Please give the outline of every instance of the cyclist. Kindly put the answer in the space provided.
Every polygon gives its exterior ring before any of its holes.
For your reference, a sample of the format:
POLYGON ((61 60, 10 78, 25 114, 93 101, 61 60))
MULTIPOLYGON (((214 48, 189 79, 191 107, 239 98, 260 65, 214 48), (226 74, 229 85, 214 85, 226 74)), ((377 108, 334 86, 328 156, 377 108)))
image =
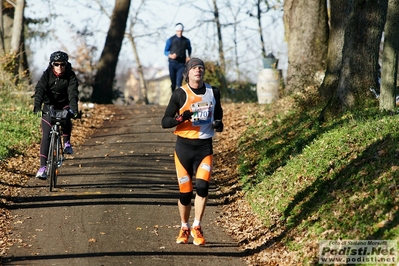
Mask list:
POLYGON ((194 237, 193 243, 196 245, 204 245, 205 241, 201 226, 201 221, 203 217, 208 197, 209 185, 212 171, 213 157, 212 138, 215 132, 222 132, 223 128, 222 117, 223 119, 223 112, 220 101, 220 92, 217 88, 205 83, 203 80, 205 72, 205 66, 202 60, 198 58, 192 58, 185 64, 184 76, 187 84, 175 90, 171 97, 162 120, 162 128, 169 128, 176 127, 174 132, 177 137, 175 148, 174 157, 180 193, 178 204, 181 222, 181 227, 179 235, 176 240, 176 243, 188 243, 189 234, 194 237), (194 202, 195 213, 193 225, 192 223, 191 233, 189 221, 193 191, 193 187, 192 180, 195 175, 196 194, 194 202))
POLYGON ((69 59, 68 54, 62 51, 56 51, 50 55, 49 65, 42 75, 35 88, 34 101, 34 114, 42 111, 41 127, 42 131, 42 135, 40 147, 40 167, 36 175, 37 178, 42 179, 47 179, 46 164, 50 140, 49 136, 51 127, 51 120, 49 112, 50 106, 54 106, 55 110, 69 109, 71 115, 63 126, 63 130, 64 152, 67 154, 73 154, 72 146, 70 142, 72 127, 71 117, 78 115, 78 81, 70 63, 68 61, 69 59))

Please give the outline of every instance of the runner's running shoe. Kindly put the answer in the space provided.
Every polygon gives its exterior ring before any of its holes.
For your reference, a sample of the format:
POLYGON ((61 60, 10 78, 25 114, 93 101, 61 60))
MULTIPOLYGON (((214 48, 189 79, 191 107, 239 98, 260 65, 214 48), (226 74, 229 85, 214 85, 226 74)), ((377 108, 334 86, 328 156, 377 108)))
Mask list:
POLYGON ((45 180, 46 178, 47 180, 47 167, 45 166, 41 166, 36 175, 37 178, 45 180))
POLYGON ((184 244, 188 243, 188 240, 190 232, 188 228, 187 227, 183 227, 183 229, 182 227, 179 233, 179 235, 176 240, 176 243, 180 244, 184 244))
POLYGON ((198 245, 203 245, 205 244, 205 240, 203 236, 202 229, 201 231, 201 226, 196 226, 191 229, 191 236, 194 237, 193 244, 198 245))

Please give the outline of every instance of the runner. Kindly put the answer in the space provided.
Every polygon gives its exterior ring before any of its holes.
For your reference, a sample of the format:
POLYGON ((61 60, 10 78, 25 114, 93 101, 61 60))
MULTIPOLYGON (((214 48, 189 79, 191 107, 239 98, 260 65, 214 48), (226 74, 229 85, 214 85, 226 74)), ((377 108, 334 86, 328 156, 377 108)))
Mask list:
POLYGON ((181 227, 179 235, 176 240, 177 243, 188 243, 190 232, 194 238, 193 243, 196 245, 205 245, 205 241, 201 225, 201 221, 203 217, 208 197, 209 186, 212 170, 213 156, 212 139, 215 129, 218 133, 223 131, 223 112, 220 101, 220 93, 219 89, 208 84, 204 83, 205 66, 203 61, 198 58, 192 58, 187 62, 184 72, 184 76, 187 84, 175 90, 172 95, 162 120, 162 128, 169 128, 176 127, 174 132, 177 137, 174 155, 176 169, 180 193, 178 202, 178 206, 181 222, 181 227), (189 223, 189 219, 191 208, 191 201, 193 197, 193 184, 192 180, 195 175, 195 179, 196 195, 194 200, 195 218, 191 228, 189 223))
POLYGON ((164 50, 164 54, 168 57, 169 69, 169 77, 170 75, 172 94, 175 89, 180 87, 182 84, 183 75, 182 75, 185 68, 185 64, 189 59, 191 55, 192 49, 191 44, 189 39, 183 36, 183 32, 184 28, 182 23, 177 23, 175 26, 175 30, 176 34, 169 38, 166 43, 164 50))

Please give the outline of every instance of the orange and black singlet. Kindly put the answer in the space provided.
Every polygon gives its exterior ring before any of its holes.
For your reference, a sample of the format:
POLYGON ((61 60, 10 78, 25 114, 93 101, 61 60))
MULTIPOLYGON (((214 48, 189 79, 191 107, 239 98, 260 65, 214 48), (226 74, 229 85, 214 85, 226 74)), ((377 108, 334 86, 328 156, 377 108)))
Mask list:
POLYGON ((212 88, 209 84, 205 84, 206 89, 204 94, 199 95, 195 94, 191 88, 187 84, 181 87, 186 95, 186 99, 185 103, 181 106, 179 110, 179 114, 182 114, 185 110, 190 110, 193 114, 191 119, 185 121, 177 126, 174 132, 177 136, 184 138, 191 139, 205 139, 212 138, 214 134, 214 130, 212 126, 213 118, 215 107, 216 101, 213 92, 212 88))
POLYGON ((171 97, 162 119, 162 128, 172 128, 178 126, 175 130, 180 132, 175 135, 193 139, 198 136, 198 139, 202 139, 208 137, 212 137, 213 135, 205 125, 209 125, 211 129, 211 120, 221 120, 223 117, 223 112, 220 101, 220 92, 218 88, 209 86, 204 84, 202 88, 196 89, 192 89, 185 85, 175 90, 171 97), (190 110, 197 113, 192 115, 192 119, 179 125, 175 119, 175 116, 187 110, 182 106, 186 106, 190 110), (196 129, 203 130, 202 133, 195 134, 192 130, 198 130, 196 129), (214 107, 206 106, 206 102, 213 104, 214 107), (209 99, 209 95, 213 95, 214 99, 213 100, 209 99), (211 114, 207 111, 211 110, 213 113, 213 119, 211 114), (193 102, 194 106, 190 106, 189 102, 193 102), (195 102, 197 102, 197 107, 195 106, 195 102), (192 96, 192 99, 188 98, 192 96))

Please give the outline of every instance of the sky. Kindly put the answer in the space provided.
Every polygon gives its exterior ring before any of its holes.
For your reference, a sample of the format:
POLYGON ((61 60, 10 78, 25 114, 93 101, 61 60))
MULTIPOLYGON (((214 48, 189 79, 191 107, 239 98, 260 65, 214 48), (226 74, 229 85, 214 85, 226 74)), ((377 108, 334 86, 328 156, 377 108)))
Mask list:
MULTIPOLYGON (((74 66, 74 57, 78 48, 76 44, 85 43, 98 49, 92 54, 94 62, 98 60, 104 45, 110 21, 108 15, 112 13, 115 0, 97 0, 93 1, 77 0, 60 1, 56 0, 26 0, 27 6, 25 10, 26 17, 38 19, 43 18, 48 18, 47 22, 39 26, 32 27, 35 31, 45 33, 47 37, 34 38, 28 44, 34 52, 30 59, 30 63, 33 68, 32 72, 37 78, 47 66, 49 55, 55 50, 65 50, 70 56, 70 61, 74 66), (77 32, 90 32, 91 34, 83 39, 77 32), (100 9, 98 2, 102 2, 104 9, 100 9)), ((174 25, 180 21, 185 26, 183 35, 190 39, 193 50, 192 55, 207 60, 218 61, 218 48, 214 23, 209 22, 212 18, 212 9, 211 0, 192 1, 166 0, 145 0, 145 5, 138 8, 141 1, 131 0, 130 16, 134 14, 139 10, 137 17, 138 21, 133 29, 138 45, 140 60, 143 66, 163 69, 167 74, 167 58, 163 53, 166 40, 175 34, 174 25)), ((228 64, 229 74, 232 78, 236 77, 235 60, 235 48, 236 46, 240 71, 251 80, 256 82, 258 73, 263 69, 260 46, 260 38, 257 30, 257 20, 248 16, 245 11, 251 10, 250 1, 246 0, 217 0, 220 11, 220 18, 223 24, 231 24, 222 28, 222 32, 225 56, 228 64), (231 25, 235 17, 240 23, 236 30, 237 39, 233 39, 235 29, 231 25), (240 12, 236 11, 240 8, 240 12)), ((262 23, 267 52, 272 52, 279 60, 279 68, 285 68, 286 56, 286 45, 284 41, 284 31, 281 12, 270 12, 263 15, 262 23)), ((119 58, 118 69, 122 69, 136 66, 131 46, 125 37, 119 58)))

